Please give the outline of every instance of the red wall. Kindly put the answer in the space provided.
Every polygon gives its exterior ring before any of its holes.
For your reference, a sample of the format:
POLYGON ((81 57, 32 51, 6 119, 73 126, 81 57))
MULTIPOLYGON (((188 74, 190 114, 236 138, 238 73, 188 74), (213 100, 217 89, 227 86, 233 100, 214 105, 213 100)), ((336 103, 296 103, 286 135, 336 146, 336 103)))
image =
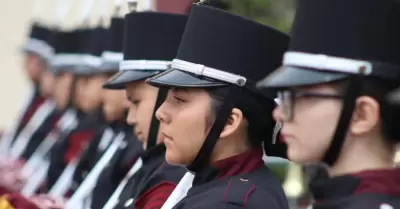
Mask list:
POLYGON ((186 13, 188 9, 192 3, 192 0, 157 0, 156 11, 160 12, 177 13, 186 13))

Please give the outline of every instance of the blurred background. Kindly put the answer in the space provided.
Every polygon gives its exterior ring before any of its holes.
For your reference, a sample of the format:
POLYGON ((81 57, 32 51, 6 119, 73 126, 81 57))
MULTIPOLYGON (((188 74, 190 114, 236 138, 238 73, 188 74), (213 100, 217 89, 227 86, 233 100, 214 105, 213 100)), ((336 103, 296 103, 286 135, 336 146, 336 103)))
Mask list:
MULTIPOLYGON (((34 0, 26 1, 2 0, 3 4, 0 8, 0 24, 2 33, 0 33, 0 94, 1 98, 0 115, 0 130, 3 130, 11 125, 11 121, 15 120, 19 108, 30 86, 27 79, 24 74, 23 69, 24 61, 20 49, 25 41, 30 29, 30 23, 35 19, 46 25, 54 25, 54 10, 57 0, 34 0), (39 5, 46 5, 45 7, 39 5)), ((227 4, 232 12, 246 16, 259 22, 273 26, 283 31, 288 32, 292 21, 294 10, 294 0, 222 0, 221 2, 227 4)), ((153 10, 160 11, 178 13, 184 13, 188 11, 190 5, 195 0, 154 0, 153 5, 153 10)), ((60 27, 67 29, 72 28, 77 25, 77 15, 81 10, 84 1, 76 0, 60 0, 67 1, 73 5, 68 12, 67 16, 60 27)), ((107 14, 111 15, 113 8, 113 0, 109 0, 107 8, 107 14)), ((91 16, 91 24, 95 24, 98 14, 94 13, 91 16)), ((123 4, 122 10, 127 10, 127 4, 123 4)), ((98 11, 98 9, 93 9, 93 11, 98 11)), ((94 5, 95 8, 100 5, 94 5)))

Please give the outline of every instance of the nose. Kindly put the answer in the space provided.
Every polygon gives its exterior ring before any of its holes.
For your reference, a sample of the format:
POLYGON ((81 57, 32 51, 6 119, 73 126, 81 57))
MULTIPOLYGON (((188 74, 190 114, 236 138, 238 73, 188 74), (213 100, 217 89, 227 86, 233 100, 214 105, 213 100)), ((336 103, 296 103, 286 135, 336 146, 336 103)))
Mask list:
POLYGON ((128 109, 128 114, 126 120, 129 125, 135 125, 137 122, 135 107, 134 108, 131 104, 128 109))
POLYGON ((157 110, 155 114, 157 119, 161 122, 166 123, 168 123, 170 120, 167 113, 166 114, 165 102, 163 102, 157 110))
POLYGON ((272 113, 272 115, 275 121, 280 122, 284 121, 285 117, 284 112, 283 114, 282 108, 279 104, 278 106, 276 106, 272 113))

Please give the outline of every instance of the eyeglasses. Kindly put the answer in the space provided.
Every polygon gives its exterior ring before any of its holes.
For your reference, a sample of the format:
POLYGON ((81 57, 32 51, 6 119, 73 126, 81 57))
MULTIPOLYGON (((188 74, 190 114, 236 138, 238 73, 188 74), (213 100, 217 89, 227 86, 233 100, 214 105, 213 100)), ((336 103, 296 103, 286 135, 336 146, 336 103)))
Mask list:
POLYGON ((294 116, 294 110, 295 102, 297 98, 312 98, 333 99, 342 99, 343 97, 342 95, 336 94, 321 93, 315 92, 303 92, 292 90, 285 90, 283 91, 279 91, 278 93, 278 97, 276 101, 282 110, 285 116, 284 120, 285 122, 289 122, 293 120, 294 116))

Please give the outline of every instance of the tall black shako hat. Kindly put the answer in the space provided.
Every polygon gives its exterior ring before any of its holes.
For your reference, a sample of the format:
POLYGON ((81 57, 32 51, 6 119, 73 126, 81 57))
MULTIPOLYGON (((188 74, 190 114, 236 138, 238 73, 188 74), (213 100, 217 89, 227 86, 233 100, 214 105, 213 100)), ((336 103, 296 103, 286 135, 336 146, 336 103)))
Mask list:
POLYGON ((54 58, 51 63, 51 70, 56 74, 68 71, 72 72, 74 68, 80 64, 79 56, 79 45, 78 38, 80 31, 56 31, 54 35, 54 42, 55 54, 54 58))
POLYGON ((101 67, 100 67, 103 72, 113 72, 118 71, 119 67, 119 63, 123 60, 122 46, 123 44, 124 22, 124 18, 114 17, 111 20, 111 22, 110 26, 106 32, 104 41, 105 43, 105 47, 103 52, 102 53, 102 63, 101 67))
POLYGON ((86 76, 102 73, 100 69, 102 64, 102 60, 101 56, 105 46, 104 41, 106 33, 106 29, 101 27, 97 27, 95 28, 85 29, 81 29, 79 33, 78 41, 79 53, 79 58, 82 63, 75 68, 75 74, 78 75, 88 75, 86 76))
MULTIPOLYGON (((287 35, 276 30, 245 18, 213 7, 202 5, 193 5, 186 28, 176 57, 173 61, 171 69, 148 80, 149 84, 160 87, 198 87, 202 88, 227 87, 227 92, 224 99, 224 105, 218 113, 214 124, 197 156, 188 169, 195 172, 207 166, 210 155, 221 132, 238 98, 238 93, 246 91, 246 94, 259 95, 258 99, 268 101, 272 110, 274 104, 272 98, 263 97, 255 87, 255 82, 261 79, 274 70, 280 63, 283 54, 286 50, 289 40, 287 35)), ((284 152, 273 155, 285 156, 284 152)), ((269 140, 265 147, 271 148, 269 140)))
MULTIPOLYGON (((151 12, 131 12, 125 16, 123 51, 124 60, 120 63, 119 70, 121 71, 104 84, 104 88, 113 89, 125 89, 125 84, 146 79, 168 69, 172 59, 174 58, 184 31, 187 19, 187 15, 183 15, 151 12)), ((155 112, 165 99, 167 94, 167 89, 159 89, 151 122, 147 144, 147 149, 154 147, 156 145, 159 122, 155 116, 155 112)))
POLYGON ((54 35, 52 30, 37 23, 33 23, 31 27, 31 29, 30 34, 28 39, 23 47, 23 50, 28 53, 33 53, 39 55, 44 61, 49 62, 53 57, 55 52, 54 51, 54 35))
POLYGON ((371 76, 396 81, 400 76, 398 53, 399 27, 394 25, 392 7, 395 1, 387 0, 317 0, 299 0, 296 14, 292 29, 292 34, 289 51, 284 54, 283 66, 257 84, 261 88, 288 88, 333 82, 347 78, 351 79, 343 101, 344 103, 341 116, 338 123, 336 132, 324 159, 324 162, 331 165, 336 161, 345 137, 355 104, 355 100, 360 93, 361 76, 371 76))
POLYGON ((125 16, 124 38, 123 47, 123 60, 120 64, 119 68, 119 72, 103 85, 105 88, 114 89, 124 89, 126 83, 128 83, 146 79, 168 69, 171 61, 175 56, 186 24, 187 19, 186 15, 173 14, 149 12, 132 12, 125 16))

